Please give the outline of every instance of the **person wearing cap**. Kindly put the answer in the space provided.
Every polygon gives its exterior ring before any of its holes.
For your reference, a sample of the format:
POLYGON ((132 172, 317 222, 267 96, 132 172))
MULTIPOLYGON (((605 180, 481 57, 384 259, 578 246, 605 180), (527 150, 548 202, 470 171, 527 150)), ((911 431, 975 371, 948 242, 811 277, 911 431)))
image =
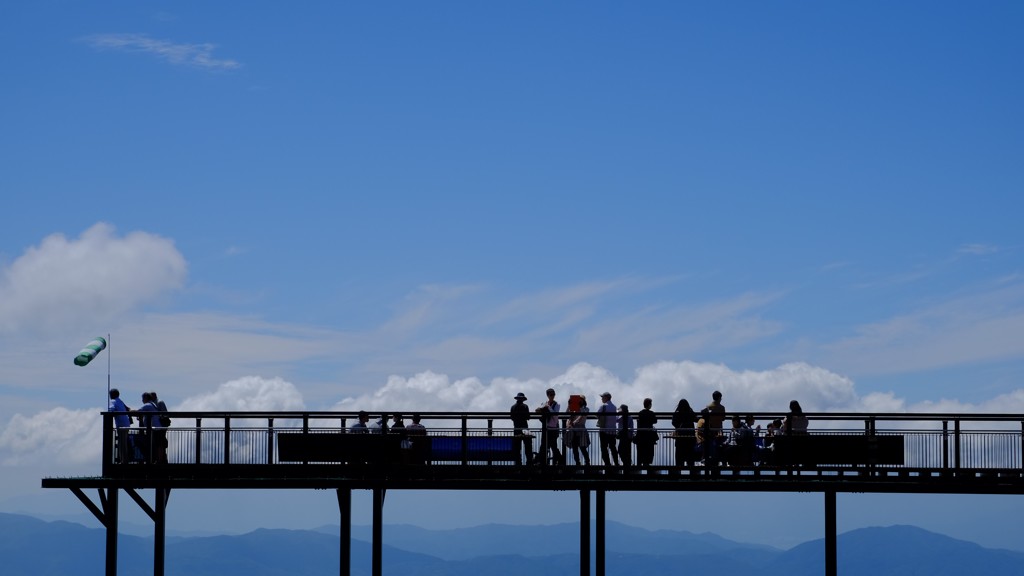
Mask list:
POLYGON ((599 439, 602 461, 605 466, 619 465, 619 455, 616 446, 616 441, 617 423, 616 414, 617 408, 611 401, 611 395, 608 391, 601 394, 602 405, 597 408, 597 424, 599 432, 599 439))
POLYGON ((525 403, 527 399, 524 393, 520 392, 513 399, 517 402, 510 408, 510 418, 513 422, 514 434, 514 443, 517 454, 522 450, 524 459, 518 464, 531 463, 533 459, 533 454, 532 435, 529 434, 528 428, 530 413, 529 407, 525 403))

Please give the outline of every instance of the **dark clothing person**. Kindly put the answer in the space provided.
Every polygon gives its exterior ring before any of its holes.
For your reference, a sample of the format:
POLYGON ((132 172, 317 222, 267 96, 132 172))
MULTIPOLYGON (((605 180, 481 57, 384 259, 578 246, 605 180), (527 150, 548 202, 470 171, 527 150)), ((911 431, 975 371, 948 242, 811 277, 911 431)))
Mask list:
POLYGON ((620 463, 618 451, 616 447, 617 433, 617 421, 616 414, 617 408, 611 401, 611 395, 607 392, 601 395, 602 403, 597 410, 597 424, 599 432, 599 440, 602 459, 604 466, 611 466, 613 461, 617 467, 620 463))
POLYGON ((630 468, 632 464, 632 445, 634 437, 634 421, 628 410, 628 406, 624 404, 619 407, 620 415, 618 418, 618 454, 624 469, 630 468))
POLYGON ((529 427, 530 409, 525 403, 528 398, 521 392, 515 397, 516 403, 510 408, 510 418, 513 422, 514 438, 514 442, 517 454, 521 451, 523 452, 523 460, 520 464, 526 463, 527 464, 531 463, 533 459, 533 452, 532 437, 529 433, 529 427))
POLYGON ((638 414, 637 419, 637 427, 635 438, 638 465, 642 467, 651 466, 653 462, 655 450, 655 445, 658 440, 658 434, 655 428, 657 421, 657 417, 651 409, 645 406, 638 414))
POLYGON ((696 439, 694 425, 697 420, 697 416, 687 401, 683 399, 678 404, 672 418, 672 423, 675 433, 675 461, 677 466, 692 465, 696 458, 696 439))

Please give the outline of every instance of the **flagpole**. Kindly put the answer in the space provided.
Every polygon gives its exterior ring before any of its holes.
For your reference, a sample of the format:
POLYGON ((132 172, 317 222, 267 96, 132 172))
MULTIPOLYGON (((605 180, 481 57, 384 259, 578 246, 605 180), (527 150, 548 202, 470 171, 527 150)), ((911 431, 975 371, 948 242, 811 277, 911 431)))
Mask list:
POLYGON ((107 355, 108 363, 107 380, 108 390, 108 394, 106 400, 109 409, 109 397, 111 386, 111 371, 110 346, 110 334, 108 331, 107 342, 108 353, 107 355))

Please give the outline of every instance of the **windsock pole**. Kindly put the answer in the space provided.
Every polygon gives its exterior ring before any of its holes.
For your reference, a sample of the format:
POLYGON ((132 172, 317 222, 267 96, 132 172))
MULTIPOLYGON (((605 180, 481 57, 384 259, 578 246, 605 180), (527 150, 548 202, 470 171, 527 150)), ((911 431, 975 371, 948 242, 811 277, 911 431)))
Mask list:
POLYGON ((104 404, 109 406, 111 383, 111 360, 110 356, 111 352, 110 339, 110 335, 108 332, 107 339, 108 346, 107 363, 107 376, 108 394, 104 400, 104 404))

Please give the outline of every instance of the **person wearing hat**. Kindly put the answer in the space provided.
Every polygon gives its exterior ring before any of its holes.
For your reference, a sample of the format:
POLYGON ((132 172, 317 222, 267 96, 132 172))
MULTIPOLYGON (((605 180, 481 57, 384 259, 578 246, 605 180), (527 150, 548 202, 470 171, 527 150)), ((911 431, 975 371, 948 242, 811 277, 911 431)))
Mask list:
POLYGON ((597 422, 599 433, 599 439, 602 461, 606 467, 611 466, 612 462, 617 466, 619 465, 619 455, 616 446, 616 435, 617 429, 616 406, 611 401, 611 395, 608 391, 601 394, 602 405, 597 408, 597 422))
POLYGON ((510 417, 513 423, 514 431, 514 442, 517 455, 522 449, 524 458, 519 464, 528 463, 532 462, 533 454, 532 435, 529 434, 528 425, 530 414, 530 410, 526 403, 527 397, 520 391, 514 398, 516 402, 510 409, 510 417))

